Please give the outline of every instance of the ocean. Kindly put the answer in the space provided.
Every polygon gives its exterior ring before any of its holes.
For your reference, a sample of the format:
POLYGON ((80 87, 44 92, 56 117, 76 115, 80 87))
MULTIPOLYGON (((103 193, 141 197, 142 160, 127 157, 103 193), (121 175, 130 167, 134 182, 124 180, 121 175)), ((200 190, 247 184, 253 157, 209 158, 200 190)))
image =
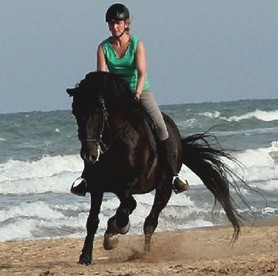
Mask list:
MULTIPOLYGON (((80 197, 73 195, 69 191, 72 183, 81 174, 83 167, 83 162, 79 156, 80 146, 77 136, 76 122, 70 110, 0 114, 0 241, 70 237, 83 237, 86 233, 85 225, 90 205, 90 196, 80 197)), ((255 216, 255 220, 277 220, 278 216, 278 99, 267 100, 247 100, 228 102, 167 105, 160 107, 164 112, 172 117, 183 136, 206 131, 210 129, 210 133, 216 136, 224 149, 241 163, 241 167, 230 164, 233 171, 241 175, 252 189, 246 189, 242 187, 241 191, 249 204, 254 216, 250 216, 250 209, 244 205, 238 210, 249 222, 253 222, 255 216)), ((188 192, 177 195, 173 193, 171 200, 160 216, 157 232, 168 231, 229 224, 224 213, 221 209, 217 213, 213 212, 214 199, 196 175, 183 165, 180 175, 188 181, 191 187, 188 192)), ((154 196, 153 192, 148 194, 135 196, 138 206, 130 217, 131 225, 130 234, 142 234, 144 220, 150 210, 154 196)), ((106 194, 102 205, 99 228, 97 234, 102 236, 106 228, 107 219, 114 214, 119 204, 118 199, 112 194, 106 194)))

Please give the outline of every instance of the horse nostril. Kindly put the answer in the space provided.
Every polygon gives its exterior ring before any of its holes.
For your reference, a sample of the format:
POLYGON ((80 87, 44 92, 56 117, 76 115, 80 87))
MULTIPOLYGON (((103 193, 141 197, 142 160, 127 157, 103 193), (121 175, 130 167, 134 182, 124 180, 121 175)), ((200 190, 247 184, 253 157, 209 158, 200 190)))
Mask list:
POLYGON ((88 159, 89 163, 90 163, 94 164, 96 161, 96 157, 92 155, 89 155, 88 159))
POLYGON ((80 154, 81 158, 83 159, 85 163, 92 164, 94 164, 99 161, 99 160, 101 153, 101 148, 99 144, 97 143, 87 143, 83 145, 82 146, 80 154))
POLYGON ((91 165, 95 164, 98 160, 97 161, 97 157, 91 154, 88 154, 84 153, 80 155, 82 156, 81 157, 86 164, 91 165))

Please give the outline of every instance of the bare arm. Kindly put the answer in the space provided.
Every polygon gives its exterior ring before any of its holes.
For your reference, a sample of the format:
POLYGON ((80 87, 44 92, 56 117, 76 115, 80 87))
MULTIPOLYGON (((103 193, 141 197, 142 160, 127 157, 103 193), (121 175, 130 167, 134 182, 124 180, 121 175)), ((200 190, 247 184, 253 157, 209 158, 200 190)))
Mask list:
POLYGON ((138 73, 138 81, 136 91, 136 97, 139 98, 142 92, 146 78, 147 74, 147 65, 146 58, 145 47, 143 41, 139 40, 138 43, 136 54, 136 65, 138 73))
POLYGON ((105 58, 102 45, 101 44, 98 46, 97 53, 97 71, 107 71, 107 67, 105 58))

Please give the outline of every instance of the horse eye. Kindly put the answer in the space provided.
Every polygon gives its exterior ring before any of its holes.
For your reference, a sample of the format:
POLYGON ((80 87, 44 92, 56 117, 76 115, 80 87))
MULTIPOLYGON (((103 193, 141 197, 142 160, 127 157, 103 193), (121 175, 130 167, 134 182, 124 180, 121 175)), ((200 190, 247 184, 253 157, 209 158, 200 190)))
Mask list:
POLYGON ((85 122, 86 120, 86 116, 82 115, 78 115, 77 117, 76 115, 77 121, 81 122, 85 122))

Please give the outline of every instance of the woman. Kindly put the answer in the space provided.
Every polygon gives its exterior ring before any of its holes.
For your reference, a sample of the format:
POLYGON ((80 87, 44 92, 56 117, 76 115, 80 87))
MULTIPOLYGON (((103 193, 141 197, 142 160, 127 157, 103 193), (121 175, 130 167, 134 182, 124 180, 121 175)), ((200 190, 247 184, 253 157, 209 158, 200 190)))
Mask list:
MULTIPOLYGON (((97 53, 97 71, 107 71, 121 75, 126 80, 134 94, 135 98, 140 101, 143 107, 153 120, 156 127, 162 150, 169 168, 169 172, 173 178, 173 188, 176 193, 182 192, 188 189, 188 184, 181 181, 177 175, 178 174, 175 167, 174 156, 169 139, 169 135, 164 120, 152 93, 150 90, 150 85, 147 79, 147 71, 145 49, 143 41, 134 36, 130 35, 130 20, 129 11, 127 7, 121 4, 114 4, 108 8, 105 18, 112 36, 106 39, 98 46, 97 53)), ((84 181, 75 187, 72 187, 71 192, 78 195, 86 195, 86 189, 84 181)))

